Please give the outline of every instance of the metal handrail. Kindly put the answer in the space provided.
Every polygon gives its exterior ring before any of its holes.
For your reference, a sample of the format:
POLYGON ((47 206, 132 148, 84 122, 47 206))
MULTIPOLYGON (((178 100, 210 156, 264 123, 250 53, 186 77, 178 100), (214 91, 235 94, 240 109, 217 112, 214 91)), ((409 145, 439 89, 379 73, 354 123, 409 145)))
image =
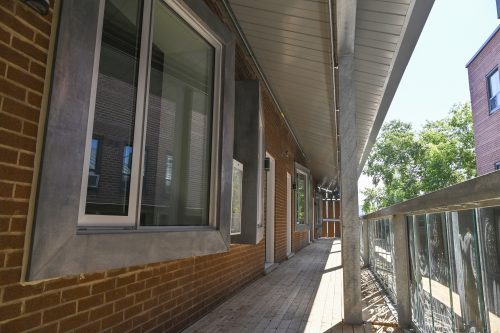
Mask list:
POLYGON ((500 171, 496 171, 461 183, 402 202, 360 217, 363 220, 372 220, 399 214, 413 215, 425 213, 433 213, 457 210, 462 210, 474 208, 494 206, 500 206, 500 171))

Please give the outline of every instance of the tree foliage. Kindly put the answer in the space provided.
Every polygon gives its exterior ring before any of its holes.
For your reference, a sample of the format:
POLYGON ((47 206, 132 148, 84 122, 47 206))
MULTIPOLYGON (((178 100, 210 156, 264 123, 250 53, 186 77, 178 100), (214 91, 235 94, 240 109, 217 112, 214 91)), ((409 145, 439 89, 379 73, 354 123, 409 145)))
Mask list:
POLYGON ((420 131, 415 131, 410 124, 397 120, 392 121, 384 125, 368 159, 364 174, 372 178, 373 187, 364 191, 365 198, 362 210, 366 213, 433 191, 467 180, 475 176, 475 160, 471 110, 469 103, 454 105, 447 117, 441 120, 427 122, 420 131))

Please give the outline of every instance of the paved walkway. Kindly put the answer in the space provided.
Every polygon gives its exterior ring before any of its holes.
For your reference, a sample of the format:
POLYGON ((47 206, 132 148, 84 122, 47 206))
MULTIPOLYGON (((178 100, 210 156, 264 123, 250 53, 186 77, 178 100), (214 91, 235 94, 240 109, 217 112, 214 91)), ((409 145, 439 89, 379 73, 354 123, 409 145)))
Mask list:
MULTIPOLYGON (((325 239, 320 239, 297 253, 294 257, 278 266, 273 272, 255 281, 222 304, 185 331, 185 333, 238 332, 346 332, 353 333, 371 331, 370 327, 360 327, 343 326, 341 322, 343 317, 343 299, 341 257, 341 245, 339 240, 325 239)), ((366 317, 373 320, 373 310, 370 315, 366 317)), ((373 284, 369 279, 363 279, 373 284)))

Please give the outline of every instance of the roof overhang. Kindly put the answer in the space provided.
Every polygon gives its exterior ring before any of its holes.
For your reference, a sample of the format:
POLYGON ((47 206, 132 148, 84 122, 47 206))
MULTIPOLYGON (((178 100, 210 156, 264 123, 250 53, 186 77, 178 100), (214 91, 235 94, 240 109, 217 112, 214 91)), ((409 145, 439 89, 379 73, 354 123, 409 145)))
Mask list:
POLYGON ((358 156, 356 168, 361 172, 386 115, 388 109, 433 4, 433 0, 393 0, 389 1, 369 0, 318 0, 314 1, 292 0, 223 0, 230 13, 251 56, 272 96, 303 151, 313 175, 321 184, 336 184, 338 179, 339 154, 337 116, 339 111, 337 102, 338 94, 338 54, 349 51, 343 48, 354 46, 354 74, 350 86, 355 88, 358 156), (356 19, 345 18, 342 13, 349 8, 356 11, 356 19))

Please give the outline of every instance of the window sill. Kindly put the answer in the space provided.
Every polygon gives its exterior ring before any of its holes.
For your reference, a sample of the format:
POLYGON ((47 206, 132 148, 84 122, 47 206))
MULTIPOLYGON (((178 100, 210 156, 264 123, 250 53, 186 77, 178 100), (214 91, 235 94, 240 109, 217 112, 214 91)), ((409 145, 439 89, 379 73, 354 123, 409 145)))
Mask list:
POLYGON ((105 270, 179 259, 188 257, 205 255, 230 251, 229 247, 220 231, 212 228, 207 228, 203 230, 192 230, 161 232, 126 230, 110 230, 104 231, 73 234, 64 233, 68 238, 59 242, 35 242, 32 254, 33 259, 28 274, 28 280, 36 280, 105 270))
POLYGON ((118 234, 129 233, 133 234, 138 233, 153 233, 178 232, 201 231, 205 231, 216 230, 216 228, 209 226, 141 226, 138 228, 125 227, 121 228, 97 227, 79 227, 76 235, 103 234, 118 234))

